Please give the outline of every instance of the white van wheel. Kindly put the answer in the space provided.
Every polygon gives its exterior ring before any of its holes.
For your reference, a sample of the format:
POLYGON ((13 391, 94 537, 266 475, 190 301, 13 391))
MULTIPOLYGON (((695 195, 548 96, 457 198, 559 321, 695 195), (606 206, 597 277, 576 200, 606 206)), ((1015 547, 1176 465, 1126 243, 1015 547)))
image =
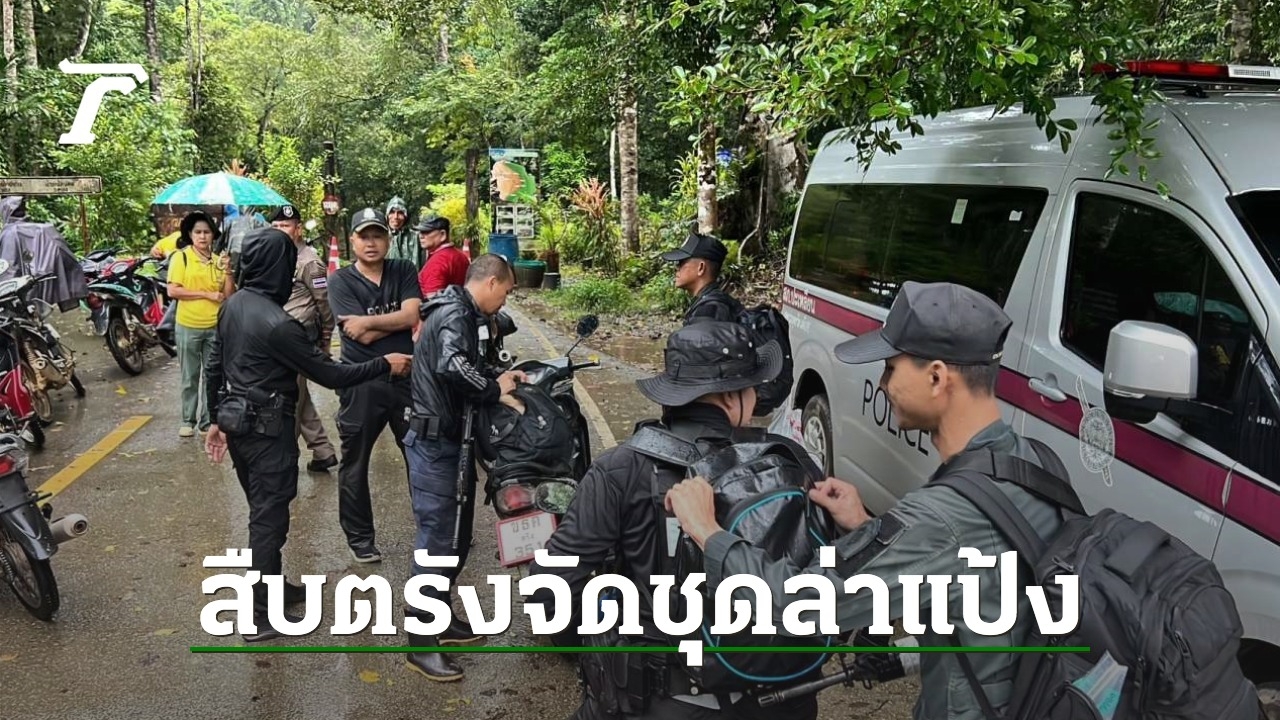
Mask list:
POLYGON ((824 465, 823 470, 829 477, 833 472, 832 434, 829 403, 825 395, 819 394, 809 399, 802 412, 801 425, 803 444, 806 449, 822 458, 824 465))
POLYGON ((1258 685, 1258 694, 1265 713, 1266 720, 1280 720, 1280 682, 1269 682, 1258 685))

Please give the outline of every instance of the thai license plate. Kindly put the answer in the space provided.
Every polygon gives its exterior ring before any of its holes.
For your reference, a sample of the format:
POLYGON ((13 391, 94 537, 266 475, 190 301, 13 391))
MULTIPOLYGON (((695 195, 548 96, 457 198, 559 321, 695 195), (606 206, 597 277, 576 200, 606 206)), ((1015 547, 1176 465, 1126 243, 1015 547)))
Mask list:
POLYGON ((547 512, 540 511, 497 522, 496 526, 500 555, 500 564, 504 567, 510 567, 531 561, 536 551, 543 548, 553 533, 556 526, 555 516, 547 512))

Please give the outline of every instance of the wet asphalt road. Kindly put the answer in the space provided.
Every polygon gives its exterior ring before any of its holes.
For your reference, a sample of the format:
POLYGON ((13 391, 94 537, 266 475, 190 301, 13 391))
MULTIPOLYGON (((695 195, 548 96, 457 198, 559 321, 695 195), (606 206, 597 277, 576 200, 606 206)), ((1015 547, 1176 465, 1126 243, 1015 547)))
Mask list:
MULTIPOLYGON (((202 568, 202 559, 245 544, 247 507, 229 462, 215 467, 204 457, 201 440, 178 438, 177 362, 154 350, 141 377, 129 377, 115 365, 98 337, 86 337, 78 310, 63 315, 57 323, 76 353, 88 396, 78 399, 69 388, 55 395, 56 426, 49 428, 46 450, 31 455, 29 484, 35 489, 131 416, 151 416, 142 428, 53 499, 55 516, 74 511, 89 517, 90 533, 63 545, 52 561, 63 599, 57 621, 45 624, 30 617, 6 589, 0 590, 0 719, 29 720, 232 718, 404 718, 549 719, 569 717, 579 700, 578 676, 566 658, 545 654, 453 656, 467 673, 464 681, 439 685, 405 669, 402 654, 192 654, 190 645, 241 646, 240 637, 212 638, 200 627, 201 581, 217 571, 202 568)), ((387 432, 375 452, 371 479, 381 564, 359 565, 350 560, 337 519, 336 471, 315 475, 302 469, 285 556, 285 571, 292 580, 302 573, 328 575, 330 588, 344 575, 380 574, 396 590, 407 581, 414 533, 403 460, 387 432)), ((657 410, 635 391, 634 381, 652 368, 614 359, 607 346, 584 351, 599 354, 606 367, 578 375, 618 439, 627 437, 634 423, 657 410)), ((918 685, 903 681, 874 690, 836 688, 821 694, 821 718, 908 718, 918 685)), ((477 507, 475 545, 461 583, 475 586, 487 603, 491 598, 485 576, 503 571, 496 558, 492 509, 477 507)), ((274 640, 272 646, 354 645, 395 647, 404 643, 403 635, 332 637, 332 594, 328 594, 321 629, 309 637, 274 640)), ((548 356, 535 328, 560 351, 572 341, 542 321, 516 315, 521 329, 507 344, 521 359, 548 356)), ((490 644, 536 645, 517 604, 508 635, 490 644)), ((313 391, 333 442, 337 396, 313 384, 313 391)), ((618 348, 618 354, 643 361, 645 348, 618 348)), ((391 619, 400 628, 403 603, 398 589, 391 619)), ((598 454, 600 433, 591 429, 598 454)))

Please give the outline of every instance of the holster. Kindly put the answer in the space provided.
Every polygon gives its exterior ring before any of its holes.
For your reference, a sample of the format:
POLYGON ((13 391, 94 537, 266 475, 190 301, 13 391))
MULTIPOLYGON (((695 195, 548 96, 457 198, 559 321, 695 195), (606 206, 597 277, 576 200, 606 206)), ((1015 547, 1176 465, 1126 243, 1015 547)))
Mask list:
POLYGON ((245 396, 224 394, 219 403, 215 420, 222 431, 230 435, 244 435, 253 430, 256 419, 252 407, 245 396))
POLYGON ((268 393, 257 388, 250 388, 247 392, 247 396, 255 412, 254 432, 266 437, 278 437, 284 432, 284 403, 283 396, 277 392, 268 393))
POLYGON ((436 416, 430 416, 414 415, 410 410, 406 409, 406 416, 408 416, 409 429, 413 432, 416 437, 431 440, 437 440, 440 436, 440 418, 436 416))

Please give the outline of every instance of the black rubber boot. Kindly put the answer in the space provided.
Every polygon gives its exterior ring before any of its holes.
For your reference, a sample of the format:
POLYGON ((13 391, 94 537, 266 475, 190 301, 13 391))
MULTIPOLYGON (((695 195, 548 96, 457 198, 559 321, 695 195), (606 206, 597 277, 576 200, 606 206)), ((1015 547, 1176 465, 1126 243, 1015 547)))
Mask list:
POLYGON ((439 645, 464 645, 483 644, 486 638, 476 633, 467 621, 454 617, 449 627, 439 638, 439 645))
MULTIPOLYGON (((464 675, 463 671, 453 663, 447 654, 435 652, 416 652, 406 654, 406 665, 411 669, 425 676, 430 680, 440 682, 451 682, 463 679, 464 675)), ((408 639, 410 647, 439 647, 437 636, 429 636, 409 634, 408 639)))

